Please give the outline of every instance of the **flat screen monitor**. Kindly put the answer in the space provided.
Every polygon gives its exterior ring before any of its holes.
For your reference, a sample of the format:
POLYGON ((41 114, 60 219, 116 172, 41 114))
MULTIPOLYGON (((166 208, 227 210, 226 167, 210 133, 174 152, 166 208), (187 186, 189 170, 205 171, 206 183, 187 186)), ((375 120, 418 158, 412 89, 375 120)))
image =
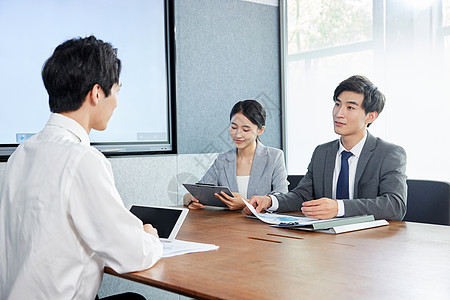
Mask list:
POLYGON ((174 135, 174 99, 175 95, 174 52, 174 39, 173 0, 134 0, 130 1, 108 0, 48 0, 44 1, 26 0, 1 0, 0 5, 0 35, 2 39, 0 50, 0 139, 0 159, 5 160, 19 144, 42 129, 45 125, 50 115, 48 96, 42 81, 41 74, 42 66, 59 44, 74 37, 85 37, 91 35, 108 42, 118 49, 118 56, 122 62, 121 82, 122 86, 118 100, 118 105, 105 131, 100 132, 92 130, 89 136, 92 144, 107 155, 144 154, 165 152, 170 153, 175 150, 174 135))

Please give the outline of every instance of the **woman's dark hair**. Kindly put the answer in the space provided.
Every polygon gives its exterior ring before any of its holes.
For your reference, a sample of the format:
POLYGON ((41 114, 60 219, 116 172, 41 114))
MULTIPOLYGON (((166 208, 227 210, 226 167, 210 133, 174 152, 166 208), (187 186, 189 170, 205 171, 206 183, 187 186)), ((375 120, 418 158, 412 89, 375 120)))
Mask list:
POLYGON ((86 96, 96 83, 102 88, 106 97, 108 97, 114 84, 119 84, 119 77, 121 70, 121 62, 117 57, 117 50, 110 44, 98 39, 93 36, 83 38, 76 38, 66 41, 57 47, 52 55, 45 63, 42 70, 42 76, 45 87, 49 95, 49 105, 52 112, 57 113, 68 112, 78 110, 84 102, 86 96))
POLYGON ((258 101, 254 100, 243 100, 245 101, 240 101, 235 104, 232 109, 230 115, 230 121, 236 113, 241 113, 260 129, 265 126, 266 116, 266 112, 264 108, 258 101))
MULTIPOLYGON (((364 95, 364 98, 362 103, 362 107, 365 111, 366 115, 371 112, 376 112, 379 114, 381 113, 384 107, 386 99, 384 94, 379 91, 377 87, 367 78, 363 76, 359 75, 354 75, 343 81, 338 85, 334 92, 333 100, 336 101, 340 94, 345 91, 349 91, 364 95)), ((366 125, 369 127, 371 124, 366 125)))

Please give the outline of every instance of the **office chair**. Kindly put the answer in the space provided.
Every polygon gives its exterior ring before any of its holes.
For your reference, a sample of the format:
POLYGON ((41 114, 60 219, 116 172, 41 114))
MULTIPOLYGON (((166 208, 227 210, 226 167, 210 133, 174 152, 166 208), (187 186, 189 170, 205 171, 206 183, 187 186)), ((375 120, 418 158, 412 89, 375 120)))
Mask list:
POLYGON ((450 225, 450 183, 446 182, 426 180, 407 180, 408 191, 407 202, 407 212, 403 220, 408 221, 434 224, 445 225, 450 225))
POLYGON ((290 184, 289 183, 288 190, 290 191, 294 189, 298 184, 304 176, 305 175, 288 175, 287 178, 290 184))

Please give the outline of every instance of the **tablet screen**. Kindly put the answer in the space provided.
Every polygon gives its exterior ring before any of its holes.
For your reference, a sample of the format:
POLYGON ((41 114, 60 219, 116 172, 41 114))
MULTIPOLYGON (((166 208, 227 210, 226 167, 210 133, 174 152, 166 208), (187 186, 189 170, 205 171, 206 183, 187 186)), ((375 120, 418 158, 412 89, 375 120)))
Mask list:
POLYGON ((187 209, 183 208, 155 207, 153 206, 131 206, 130 212, 140 219, 144 224, 150 224, 158 230, 158 234, 160 238, 165 239, 174 239, 187 213, 187 209))

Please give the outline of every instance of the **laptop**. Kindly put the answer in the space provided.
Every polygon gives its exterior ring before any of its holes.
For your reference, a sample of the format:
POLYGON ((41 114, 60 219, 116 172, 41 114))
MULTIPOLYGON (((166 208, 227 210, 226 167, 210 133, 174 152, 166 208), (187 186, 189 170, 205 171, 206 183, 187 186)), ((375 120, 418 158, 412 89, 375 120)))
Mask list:
POLYGON ((144 224, 150 224, 157 229, 159 237, 161 241, 170 241, 174 240, 178 233, 180 229, 189 210, 190 209, 184 208, 174 207, 152 206, 143 206, 133 205, 130 210, 130 212, 140 219, 144 224))

